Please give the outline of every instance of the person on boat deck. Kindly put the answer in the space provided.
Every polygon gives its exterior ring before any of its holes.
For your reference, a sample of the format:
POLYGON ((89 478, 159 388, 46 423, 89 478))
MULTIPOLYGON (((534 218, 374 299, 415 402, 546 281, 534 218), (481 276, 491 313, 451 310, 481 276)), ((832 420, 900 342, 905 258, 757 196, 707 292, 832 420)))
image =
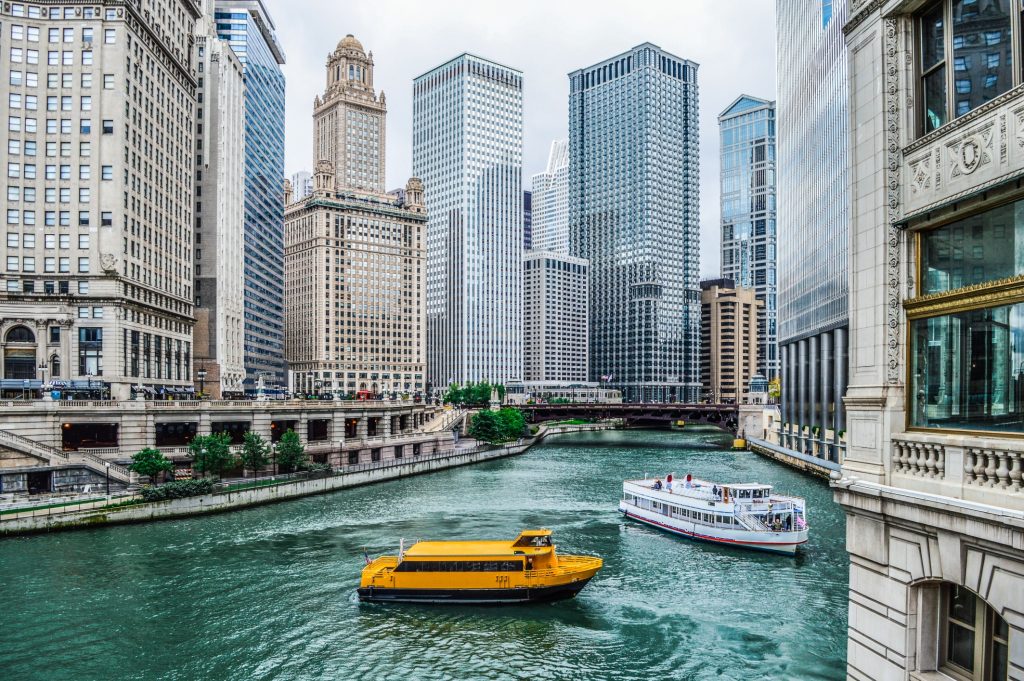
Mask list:
POLYGON ((712 490, 712 494, 714 498, 718 499, 719 497, 719 489, 716 484, 714 484, 712 490))
POLYGON ((672 474, 667 475, 666 484, 666 488, 670 493, 672 490, 673 482, 673 478, 672 474))
POLYGON ((662 488, 662 483, 660 479, 656 479, 655 484, 654 482, 653 489, 656 490, 661 490, 662 488))
POLYGON ((685 483, 685 488, 689 489, 692 488, 692 475, 688 473, 686 476, 685 483))

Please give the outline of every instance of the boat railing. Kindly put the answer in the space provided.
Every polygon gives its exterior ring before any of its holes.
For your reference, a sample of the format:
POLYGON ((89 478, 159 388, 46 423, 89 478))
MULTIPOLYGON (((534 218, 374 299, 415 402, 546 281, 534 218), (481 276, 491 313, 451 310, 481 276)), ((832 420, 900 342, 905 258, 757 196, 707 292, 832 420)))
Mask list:
POLYGON ((737 519, 750 531, 763 532, 771 532, 770 528, 762 521, 757 517, 751 513, 747 512, 738 512, 736 515, 737 519))

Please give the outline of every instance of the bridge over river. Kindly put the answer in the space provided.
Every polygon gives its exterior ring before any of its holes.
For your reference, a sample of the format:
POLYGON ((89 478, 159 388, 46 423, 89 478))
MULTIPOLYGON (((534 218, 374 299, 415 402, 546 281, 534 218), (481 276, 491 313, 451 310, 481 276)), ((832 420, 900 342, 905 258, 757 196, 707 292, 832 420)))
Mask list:
POLYGON ((529 423, 575 419, 622 419, 627 426, 666 427, 676 423, 713 425, 732 432, 738 431, 739 409, 737 405, 723 404, 641 403, 608 404, 604 403, 570 403, 566 404, 539 404, 519 406, 529 423))

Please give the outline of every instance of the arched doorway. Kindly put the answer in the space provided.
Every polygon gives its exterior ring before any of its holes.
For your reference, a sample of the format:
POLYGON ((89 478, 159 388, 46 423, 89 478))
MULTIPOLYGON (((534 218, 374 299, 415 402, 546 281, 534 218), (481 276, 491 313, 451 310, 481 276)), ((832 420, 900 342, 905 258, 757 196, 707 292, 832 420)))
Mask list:
POLYGON ((4 359, 4 377, 10 379, 36 379, 36 341, 35 334, 27 327, 18 325, 10 329, 5 336, 4 359))

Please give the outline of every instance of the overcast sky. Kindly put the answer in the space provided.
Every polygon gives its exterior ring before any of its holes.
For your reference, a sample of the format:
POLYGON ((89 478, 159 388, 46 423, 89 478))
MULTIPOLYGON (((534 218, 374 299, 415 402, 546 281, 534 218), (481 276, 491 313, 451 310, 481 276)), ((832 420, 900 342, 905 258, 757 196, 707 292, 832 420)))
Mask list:
POLYGON ((387 188, 403 186, 411 171, 411 90, 413 78, 463 52, 470 52, 524 71, 524 188, 529 188, 531 175, 544 169, 551 139, 567 137, 568 72, 601 61, 648 40, 675 55, 699 63, 701 154, 702 276, 719 275, 719 150, 717 117, 740 93, 775 99, 774 4, 771 0, 660 0, 635 1, 519 0, 512 2, 445 0, 421 1, 391 0, 265 0, 286 55, 287 100, 286 171, 312 170, 312 100, 325 87, 325 59, 344 35, 351 32, 375 58, 375 86, 387 94, 387 188))

